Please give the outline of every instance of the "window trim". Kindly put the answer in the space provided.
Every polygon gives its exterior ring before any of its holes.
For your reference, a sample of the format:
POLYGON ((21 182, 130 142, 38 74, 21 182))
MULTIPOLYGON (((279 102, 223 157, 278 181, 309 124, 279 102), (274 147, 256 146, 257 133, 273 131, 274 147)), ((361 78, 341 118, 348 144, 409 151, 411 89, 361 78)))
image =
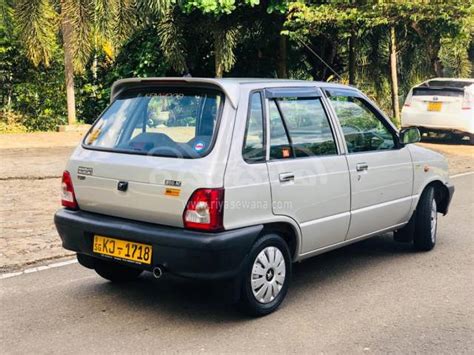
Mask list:
POLYGON ((101 113, 83 137, 81 141, 81 145, 82 149, 111 153, 146 156, 174 159, 187 159, 185 160, 201 159, 206 157, 214 151, 214 147, 220 131, 220 127, 227 98, 225 92, 218 88, 210 85, 192 85, 194 86, 176 84, 176 85, 154 85, 153 84, 135 87, 130 87, 120 91, 101 113), (167 91, 165 90, 178 89, 185 91, 190 90, 200 89, 211 92, 214 92, 221 97, 221 103, 218 111, 212 139, 209 148, 204 155, 194 157, 188 156, 172 156, 146 153, 142 152, 110 148, 91 146, 85 143, 88 136, 92 132, 103 116, 114 103, 124 95, 128 94, 131 91, 147 91, 160 90, 167 91))
POLYGON ((332 108, 340 130, 341 132, 341 136, 345 145, 345 150, 346 154, 361 154, 394 151, 403 148, 405 145, 400 142, 399 137, 399 132, 393 124, 377 106, 367 97, 358 91, 347 89, 333 88, 329 87, 324 89, 324 94, 332 108), (358 98, 366 107, 383 125, 392 135, 394 142, 394 148, 389 149, 354 152, 350 152, 347 146, 347 144, 340 120, 334 107, 331 101, 331 96, 338 96, 358 98), (338 95, 331 95, 330 91, 336 92, 338 95))
POLYGON ((321 89, 317 87, 309 86, 302 87, 283 87, 267 88, 264 90, 265 98, 267 99, 290 98, 318 98, 323 95, 321 89))
POLYGON ((246 122, 242 144, 241 152, 242 158, 247 164, 257 164, 266 163, 267 159, 267 133, 266 114, 265 103, 263 95, 263 90, 259 89, 249 91, 247 109, 246 122), (262 118, 263 138, 263 142, 264 156, 262 160, 255 160, 257 161, 247 160, 244 156, 244 151, 248 130, 251 111, 251 106, 252 98, 254 94, 259 94, 260 98, 261 106, 262 118))
MULTIPOLYGON (((285 131, 285 133, 287 137, 289 146, 290 146, 292 153, 292 158, 296 158, 295 151, 292 139, 290 135, 285 116, 276 97, 271 99, 275 104, 280 115, 280 118, 285 131)), ((286 160, 288 158, 286 158, 282 160, 286 160)), ((275 160, 279 160, 281 159, 277 159, 275 160)))
MULTIPOLYGON (((270 154, 271 139, 268 139, 269 144, 267 161, 271 162, 274 161, 284 161, 294 159, 326 158, 333 157, 341 155, 341 150, 339 146, 338 139, 336 132, 336 128, 332 119, 329 111, 325 104, 323 95, 319 96, 305 96, 301 97, 297 96, 286 96, 271 98, 272 99, 266 98, 267 105, 269 105, 270 101, 274 101, 283 123, 290 147, 291 145, 292 152, 292 157, 286 158, 271 158, 269 154, 270 154), (289 131, 287 127, 286 119, 283 113, 277 100, 283 98, 287 98, 290 97, 300 99, 312 99, 319 100, 325 114, 328 124, 330 128, 333 140, 336 150, 336 154, 321 155, 317 155, 298 157, 296 155, 292 140, 290 136, 289 131)), ((270 120, 268 120, 268 126, 270 126, 270 120)))

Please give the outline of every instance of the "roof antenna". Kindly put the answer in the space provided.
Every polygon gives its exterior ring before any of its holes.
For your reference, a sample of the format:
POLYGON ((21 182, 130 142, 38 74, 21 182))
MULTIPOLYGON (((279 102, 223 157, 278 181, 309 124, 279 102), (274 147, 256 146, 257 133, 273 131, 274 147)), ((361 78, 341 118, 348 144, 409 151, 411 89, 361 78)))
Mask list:
POLYGON ((304 46, 315 56, 328 68, 329 68, 334 75, 340 80, 342 81, 342 77, 326 62, 310 47, 303 41, 300 38, 296 37, 297 41, 298 41, 304 46))

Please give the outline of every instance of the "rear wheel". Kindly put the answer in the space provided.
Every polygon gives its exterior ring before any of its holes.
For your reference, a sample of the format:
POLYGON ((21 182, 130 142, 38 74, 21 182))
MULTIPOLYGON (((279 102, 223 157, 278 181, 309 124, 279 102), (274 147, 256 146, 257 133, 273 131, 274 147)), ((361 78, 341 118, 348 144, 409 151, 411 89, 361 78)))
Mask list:
POLYGON ((428 251, 434 248, 436 243, 437 225, 437 205, 433 187, 428 187, 423 192, 421 196, 416 210, 415 231, 413 240, 415 249, 421 251, 428 251))
POLYGON ((243 271, 240 304, 242 310, 254 316, 263 316, 273 312, 280 306, 286 295, 289 286, 291 275, 291 261, 289 249, 285 241, 279 236, 275 234, 269 234, 264 236, 255 243, 250 252, 247 264, 243 271))
POLYGON ((100 259, 96 259, 94 263, 94 268, 97 273, 102 277, 110 281, 118 283, 127 282, 135 280, 142 272, 142 270, 137 269, 113 262, 108 261, 100 259))

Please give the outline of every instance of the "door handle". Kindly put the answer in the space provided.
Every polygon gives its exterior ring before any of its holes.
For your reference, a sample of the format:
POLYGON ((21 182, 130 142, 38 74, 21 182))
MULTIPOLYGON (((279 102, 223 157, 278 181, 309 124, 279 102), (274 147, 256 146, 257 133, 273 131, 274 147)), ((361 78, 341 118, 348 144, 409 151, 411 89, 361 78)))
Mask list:
POLYGON ((356 170, 359 171, 359 172, 368 170, 368 164, 366 163, 360 163, 356 164, 356 170))
POLYGON ((279 173, 279 178, 280 182, 286 182, 293 181, 295 177, 293 173, 281 173, 280 175, 279 173))

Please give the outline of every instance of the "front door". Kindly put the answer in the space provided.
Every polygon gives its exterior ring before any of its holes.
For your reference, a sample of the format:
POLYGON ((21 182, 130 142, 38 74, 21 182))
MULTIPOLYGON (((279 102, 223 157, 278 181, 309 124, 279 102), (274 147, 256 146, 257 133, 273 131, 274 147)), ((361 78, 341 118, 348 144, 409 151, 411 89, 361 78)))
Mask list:
POLYGON ((351 186, 351 221, 347 239, 352 239, 381 231, 407 222, 412 202, 413 167, 410 153, 407 147, 400 146, 395 130, 382 115, 366 98, 354 91, 344 90, 329 90, 327 93, 340 122, 347 146, 347 160, 350 172, 351 186))
POLYGON ((343 241, 348 231, 350 216, 350 184, 346 158, 339 153, 331 123, 318 89, 293 91, 286 89, 281 91, 275 90, 267 90, 266 95, 269 115, 269 139, 268 168, 272 192, 273 214, 290 216, 301 226, 302 242, 300 253, 304 254, 343 241))

